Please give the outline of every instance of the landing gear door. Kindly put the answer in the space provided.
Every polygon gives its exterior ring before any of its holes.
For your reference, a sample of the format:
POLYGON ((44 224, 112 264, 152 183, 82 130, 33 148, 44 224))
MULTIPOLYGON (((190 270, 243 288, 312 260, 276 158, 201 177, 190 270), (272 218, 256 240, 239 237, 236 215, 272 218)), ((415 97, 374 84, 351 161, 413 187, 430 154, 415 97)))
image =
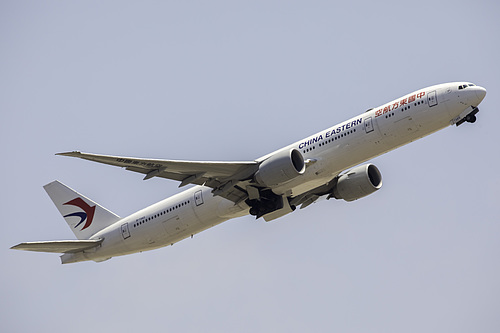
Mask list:
POLYGON ((433 92, 428 93, 428 103, 429 107, 432 107, 438 104, 436 95, 436 91, 431 91, 433 92))
POLYGON ((374 130, 373 126, 372 117, 367 117, 369 118, 365 118, 364 123, 365 132, 368 133, 372 132, 374 130))

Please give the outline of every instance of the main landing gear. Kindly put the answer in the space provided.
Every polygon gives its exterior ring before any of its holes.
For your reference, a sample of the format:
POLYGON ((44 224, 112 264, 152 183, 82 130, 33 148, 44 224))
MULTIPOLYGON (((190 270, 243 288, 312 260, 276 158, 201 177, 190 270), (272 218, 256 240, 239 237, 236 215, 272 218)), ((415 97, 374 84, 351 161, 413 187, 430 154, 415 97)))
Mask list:
POLYGON ((283 207, 282 197, 275 194, 270 190, 259 191, 259 199, 247 199, 246 203, 251 207, 249 213, 257 218, 259 218, 266 214, 267 214, 283 207))
POLYGON ((476 107, 474 107, 472 111, 459 121, 456 124, 456 126, 458 126, 465 122, 471 123, 475 123, 477 119, 476 116, 476 115, 479 111, 480 110, 476 107))
POLYGON ((295 206, 289 204, 288 199, 284 196, 274 194, 272 190, 266 189, 268 190, 259 190, 259 198, 247 199, 246 202, 250 207, 249 213, 257 218, 257 219, 261 217, 266 215, 265 220, 269 221, 290 212, 295 210, 295 206), (276 214, 272 217, 267 214, 274 213, 276 214))

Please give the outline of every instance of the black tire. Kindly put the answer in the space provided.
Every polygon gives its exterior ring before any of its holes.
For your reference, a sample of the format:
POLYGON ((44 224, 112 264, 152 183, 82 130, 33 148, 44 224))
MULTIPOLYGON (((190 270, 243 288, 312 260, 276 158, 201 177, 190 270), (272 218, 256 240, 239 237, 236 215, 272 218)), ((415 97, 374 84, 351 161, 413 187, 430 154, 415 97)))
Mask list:
POLYGON ((475 115, 469 115, 467 116, 466 117, 466 121, 470 123, 475 123, 477 119, 475 115))

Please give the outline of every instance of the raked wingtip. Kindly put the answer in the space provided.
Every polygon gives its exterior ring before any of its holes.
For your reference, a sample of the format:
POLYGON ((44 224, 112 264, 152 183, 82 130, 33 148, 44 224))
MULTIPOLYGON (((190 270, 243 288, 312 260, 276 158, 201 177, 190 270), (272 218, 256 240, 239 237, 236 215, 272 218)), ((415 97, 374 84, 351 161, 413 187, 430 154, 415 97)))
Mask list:
POLYGON ((69 156, 74 157, 79 155, 82 153, 79 151, 73 151, 71 152, 67 152, 57 153, 54 155, 63 156, 69 156))

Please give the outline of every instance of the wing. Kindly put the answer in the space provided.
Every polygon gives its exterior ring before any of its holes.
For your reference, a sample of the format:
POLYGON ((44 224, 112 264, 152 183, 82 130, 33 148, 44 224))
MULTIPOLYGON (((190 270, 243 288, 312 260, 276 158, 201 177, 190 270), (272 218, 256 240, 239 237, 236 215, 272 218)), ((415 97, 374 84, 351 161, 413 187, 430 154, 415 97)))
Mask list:
POLYGON ((331 193, 337 182, 337 177, 334 177, 333 179, 325 184, 311 190, 302 194, 291 199, 290 204, 296 206, 301 205, 300 209, 303 209, 307 207, 318 200, 321 196, 328 196, 327 199, 330 199, 331 193))
POLYGON ((177 160, 148 159, 128 157, 112 156, 85 153, 74 151, 75 152, 59 153, 58 155, 74 157, 125 168, 127 170, 145 174, 144 180, 154 177, 160 177, 180 181, 180 187, 190 184, 204 185, 214 189, 213 193, 226 198, 234 202, 238 202, 247 197, 244 182, 250 180, 253 175, 258 169, 258 162, 254 161, 244 162, 181 161, 177 160))
POLYGON ((21 243, 10 248, 13 249, 31 251, 42 252, 65 253, 70 253, 77 252, 92 248, 102 243, 103 239, 96 240, 74 240, 52 241, 27 242, 21 243))

